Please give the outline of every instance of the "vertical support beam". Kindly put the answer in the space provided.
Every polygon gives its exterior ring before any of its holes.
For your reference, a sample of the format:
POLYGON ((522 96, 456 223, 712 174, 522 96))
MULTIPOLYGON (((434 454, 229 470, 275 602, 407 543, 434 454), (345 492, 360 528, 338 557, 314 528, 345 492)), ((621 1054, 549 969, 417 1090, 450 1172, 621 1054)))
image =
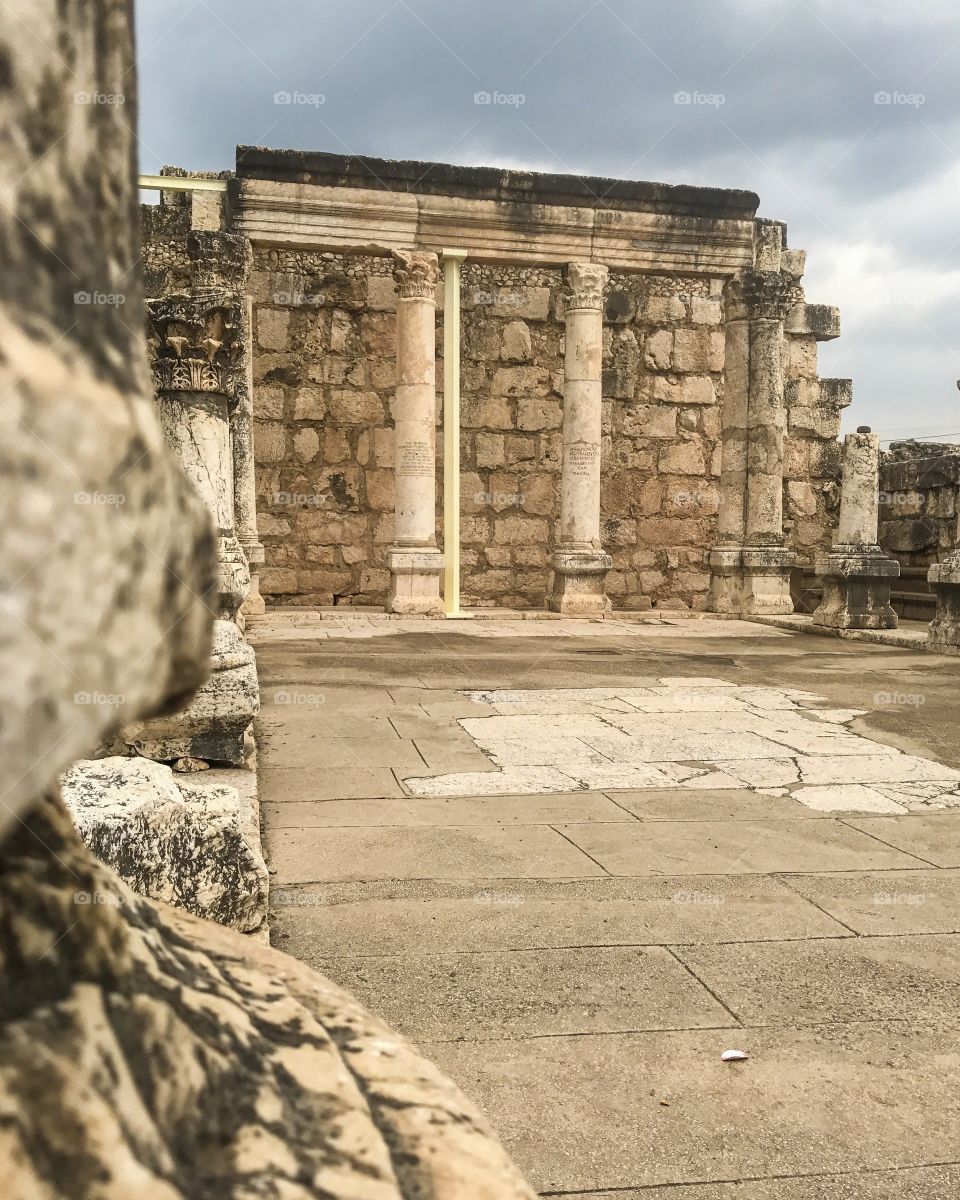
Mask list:
POLYGON ((443 558, 436 544, 436 305, 435 290, 439 276, 437 255, 431 252, 394 252, 396 264, 394 274, 398 289, 397 320, 397 385, 394 406, 395 446, 395 541, 386 558, 392 579, 386 610, 402 614, 441 615, 440 580, 443 558))
POLYGON ((600 539, 600 487, 602 403, 602 329, 603 293, 608 271, 602 264, 573 262, 568 265, 562 438, 563 444, 559 533, 553 558, 554 588, 548 605, 554 610, 567 615, 604 615, 611 607, 605 592, 605 577, 613 562, 603 551, 600 539))
POLYGON ((443 593, 445 617, 453 619, 463 616, 460 609, 460 384, 461 350, 460 297, 461 265, 467 256, 465 251, 445 248, 442 253, 444 276, 444 391, 443 418, 444 464, 443 529, 444 578, 443 593))

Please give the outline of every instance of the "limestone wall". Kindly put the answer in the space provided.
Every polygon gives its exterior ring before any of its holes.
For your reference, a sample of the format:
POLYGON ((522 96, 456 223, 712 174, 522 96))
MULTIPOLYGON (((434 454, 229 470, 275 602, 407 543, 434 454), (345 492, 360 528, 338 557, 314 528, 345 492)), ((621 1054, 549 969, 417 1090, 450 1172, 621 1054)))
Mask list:
POLYGON ((958 513, 960 509, 960 447, 949 445, 932 445, 913 442, 894 444, 884 458, 881 470, 880 519, 880 541, 883 548, 905 568, 925 568, 942 561, 958 544, 958 513))
MULTIPOLYGON (((384 558, 392 537, 393 494, 391 408, 394 381, 396 299, 390 258, 290 250, 256 250, 252 280, 256 335, 254 365, 259 528, 267 553, 261 588, 270 601, 287 604, 382 604, 389 582, 384 558)), ((719 400, 722 390, 721 278, 648 274, 611 274, 605 306, 602 538, 615 563, 606 585, 615 607, 644 608, 654 603, 696 605, 708 588, 706 555, 714 537, 719 469, 719 400)), ((462 590, 465 604, 542 608, 550 588, 550 564, 559 502, 564 334, 562 269, 468 264, 462 274, 462 590)), ((836 391, 816 377, 816 342, 811 334, 790 337, 790 431, 786 499, 790 544, 807 557, 830 542, 838 500, 839 457, 835 447, 840 409, 836 391)), ((442 286, 438 290, 437 354, 442 353, 442 286)), ((442 466, 438 463, 438 494, 442 496, 442 466)))

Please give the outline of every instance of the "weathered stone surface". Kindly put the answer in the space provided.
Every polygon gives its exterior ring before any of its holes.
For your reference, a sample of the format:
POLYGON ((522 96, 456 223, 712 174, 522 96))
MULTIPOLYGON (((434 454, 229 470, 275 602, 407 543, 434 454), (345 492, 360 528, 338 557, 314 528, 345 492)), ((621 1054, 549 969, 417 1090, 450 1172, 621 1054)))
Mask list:
POLYGON ((242 765, 247 755, 246 736, 259 709, 259 693, 254 652, 231 621, 218 620, 215 625, 210 674, 189 705, 173 714, 127 727, 107 744, 106 749, 114 754, 136 754, 161 762, 171 762, 184 756, 229 765, 242 765))
POLYGON ((113 757, 74 764, 61 779, 62 797, 86 845, 142 896, 172 904, 190 913, 247 933, 261 927, 266 918, 268 877, 249 800, 229 786, 193 784, 164 765, 144 759, 113 757))
POLYGON ((136 181, 131 6, 123 0, 68 1, 3 26, 0 59, 16 65, 0 98, 6 142, 0 176, 11 201, 0 217, 0 338, 3 344, 2 466, 8 489, 2 560, 7 582, 0 620, 7 691, 0 763, 0 1159, 5 1194, 16 1199, 102 1200, 328 1196, 405 1200, 417 1197, 532 1200, 532 1195, 478 1115, 449 1082, 347 996, 301 966, 234 933, 139 897, 84 847, 55 787, 69 763, 122 722, 182 705, 205 673, 216 563, 209 518, 165 453, 154 413, 139 326, 143 313, 133 222, 136 181), (125 314, 70 303, 77 281, 127 292, 125 314), (81 81, 106 94, 125 82, 129 104, 70 104, 81 81))

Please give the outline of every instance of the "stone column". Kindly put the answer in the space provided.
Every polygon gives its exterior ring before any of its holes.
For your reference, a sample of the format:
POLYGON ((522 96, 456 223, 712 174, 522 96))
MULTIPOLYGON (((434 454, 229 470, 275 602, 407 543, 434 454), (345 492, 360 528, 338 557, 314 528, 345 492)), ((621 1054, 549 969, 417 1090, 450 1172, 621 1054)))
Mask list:
POLYGON ((244 384, 244 306, 234 293, 213 289, 148 301, 149 345, 152 357, 157 408, 164 439, 211 514, 216 532, 218 557, 217 607, 210 677, 186 709, 123 730, 113 751, 129 753, 131 748, 145 757, 192 766, 195 760, 236 765, 245 761, 245 737, 260 706, 254 652, 244 641, 235 619, 249 589, 249 569, 234 524, 235 488, 231 418, 244 384))
POLYGON ((243 375, 231 421, 232 456, 233 460, 235 522, 237 539, 244 553, 249 568, 250 582, 248 593, 242 605, 242 613, 249 616, 262 614, 266 609, 259 587, 260 568, 265 560, 265 551, 258 534, 256 504, 255 461, 252 424, 253 412, 252 300, 247 296, 244 303, 244 341, 245 347, 243 375))
POLYGON ((604 588, 606 574, 612 565, 611 557, 603 552, 600 537, 600 489, 602 388, 601 376, 603 292, 608 272, 606 266, 575 262, 568 265, 566 314, 560 517, 557 545, 553 555, 554 589, 548 607, 565 615, 593 615, 606 613, 611 607, 604 588))
POLYGON ((249 569, 235 532, 233 450, 231 415, 237 392, 237 364, 243 355, 243 309, 226 294, 211 293, 169 297, 149 302, 148 311, 152 332, 151 344, 158 410, 164 437, 186 474, 207 505, 214 522, 218 544, 218 597, 221 616, 233 620, 249 589, 249 569))
POLYGON ((816 570, 823 580, 824 589, 823 600, 813 615, 813 624, 842 629, 880 629, 897 627, 897 616, 890 604, 891 581, 900 575, 899 563, 885 555, 878 544, 880 441, 867 427, 860 427, 857 432, 845 437, 840 517, 832 552, 817 562, 816 570))
POLYGON ((754 266, 728 286, 728 330, 726 348, 734 357, 725 366, 724 423, 720 540, 709 558, 712 572, 711 606, 714 610, 749 615, 791 613, 790 572, 796 558, 783 544, 783 461, 786 426, 784 340, 784 320, 803 296, 798 277, 783 268, 783 228, 777 224, 759 223, 754 266))
POLYGON ((391 576, 387 612, 442 616, 439 581, 444 559, 436 544, 436 475, 435 452, 436 428, 436 288, 439 278, 437 254, 424 252, 395 252, 396 265, 394 275, 398 288, 397 321, 397 385, 394 410, 395 438, 395 540, 386 557, 391 576))

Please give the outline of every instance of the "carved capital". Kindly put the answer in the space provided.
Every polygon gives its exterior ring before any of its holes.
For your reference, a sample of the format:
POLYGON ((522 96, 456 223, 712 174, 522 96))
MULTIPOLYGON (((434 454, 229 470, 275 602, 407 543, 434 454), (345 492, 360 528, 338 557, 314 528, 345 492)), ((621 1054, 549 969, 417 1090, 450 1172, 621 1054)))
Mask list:
POLYGON ((766 319, 784 321, 792 310, 804 300, 804 291, 797 277, 785 272, 772 272, 750 269, 744 272, 733 292, 733 296, 743 308, 743 314, 749 319, 766 319))
POLYGON ((599 264, 583 262, 571 262, 567 268, 566 278, 567 300, 567 310, 576 309, 601 309, 603 305, 603 291, 607 281, 608 273, 607 267, 599 264))
POLYGON ((434 298, 436 284, 439 280, 438 255, 431 252, 411 251, 394 251, 393 256, 395 261, 394 276, 400 299, 423 298, 434 298))
POLYGON ((156 391, 186 391, 222 393, 234 399, 238 387, 243 384, 244 323, 242 306, 234 295, 222 291, 175 296, 148 301, 148 345, 156 391))

